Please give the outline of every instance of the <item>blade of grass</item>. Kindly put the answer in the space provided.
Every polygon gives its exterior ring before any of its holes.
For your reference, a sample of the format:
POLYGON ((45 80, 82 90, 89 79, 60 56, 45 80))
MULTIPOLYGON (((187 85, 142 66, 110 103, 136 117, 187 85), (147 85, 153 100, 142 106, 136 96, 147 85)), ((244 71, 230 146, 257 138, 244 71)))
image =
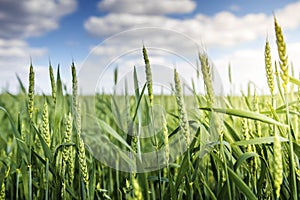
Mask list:
POLYGON ((246 118, 254 120, 258 120, 265 123, 272 124, 284 127, 289 127, 285 124, 283 124, 275 120, 264 115, 260 114, 256 112, 246 111, 235 109, 214 108, 210 108, 202 107, 201 110, 211 111, 212 110, 216 112, 222 113, 230 115, 238 116, 239 117, 246 118))

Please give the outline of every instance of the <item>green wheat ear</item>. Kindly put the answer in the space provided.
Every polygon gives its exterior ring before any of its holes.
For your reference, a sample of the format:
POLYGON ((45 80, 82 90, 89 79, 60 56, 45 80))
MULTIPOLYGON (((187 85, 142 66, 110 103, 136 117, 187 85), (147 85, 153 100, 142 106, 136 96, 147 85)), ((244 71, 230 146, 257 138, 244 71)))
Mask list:
POLYGON ((83 182, 84 180, 87 190, 88 188, 89 180, 89 176, 87 166, 85 151, 85 148, 84 143, 81 137, 77 138, 79 139, 78 144, 78 154, 80 169, 81 172, 83 177, 83 182))
POLYGON ((29 81, 28 98, 28 109, 29 117, 32 121, 33 112, 34 108, 34 73, 32 63, 30 64, 29 81))
POLYGON ((54 75, 52 66, 50 62, 49 63, 49 72, 51 85, 52 93, 52 98, 55 105, 56 102, 56 85, 54 75))
POLYGON ((272 96, 273 94, 274 96, 274 78, 272 65, 271 56, 271 51, 269 43, 268 38, 267 38, 265 46, 265 67, 267 79, 268 85, 272 96))
POLYGON ((275 134, 274 138, 274 142, 273 146, 274 150, 274 161, 273 165, 274 169, 274 183, 276 196, 277 198, 280 197, 280 192, 281 186, 283 179, 283 170, 282 157, 281 146, 281 142, 280 142, 278 134, 275 134))
POLYGON ((48 105, 46 101, 45 100, 43 108, 42 121, 42 134, 44 137, 44 139, 46 143, 48 146, 49 147, 50 147, 51 141, 51 139, 49 127, 49 120, 48 109, 48 105))
POLYGON ((189 124, 186 110, 183 96, 179 75, 176 69, 174 69, 174 73, 175 91, 176 99, 179 115, 179 121, 184 133, 185 138, 187 147, 189 146, 190 142, 190 135, 189 124))
POLYGON ((212 81, 211 68, 209 62, 208 57, 206 53, 199 53, 199 59, 201 63, 201 69, 204 81, 205 84, 208 97, 208 105, 209 107, 213 106, 215 102, 215 98, 213 86, 212 81))
POLYGON ((148 91, 149 99, 151 108, 152 106, 153 108, 153 89, 152 74, 151 70, 150 63, 148 56, 147 51, 144 45, 143 46, 143 54, 145 65, 146 78, 148 91))
MULTIPOLYGON (((64 142, 66 143, 70 143, 71 141, 72 134, 73 120, 71 113, 69 113, 66 120, 66 129, 64 138, 64 142)), ((63 152, 63 159, 65 163, 67 163, 70 155, 70 148, 65 146, 63 152)))
POLYGON ((168 132, 167 123, 166 119, 164 115, 162 115, 163 123, 162 122, 163 128, 164 139, 165 149, 165 162, 168 167, 169 164, 170 150, 169 145, 168 132))
POLYGON ((78 107, 78 86, 77 77, 76 70, 74 62, 73 61, 71 66, 72 74, 72 99, 73 103, 72 101, 73 109, 74 113, 77 113, 78 107))
POLYGON ((276 18, 274 15, 274 21, 276 37, 276 41, 280 62, 281 74, 280 74, 282 81, 282 85, 284 89, 285 92, 287 92, 287 85, 289 81, 288 68, 288 57, 286 53, 286 44, 284 40, 284 35, 283 37, 282 29, 278 23, 276 18))

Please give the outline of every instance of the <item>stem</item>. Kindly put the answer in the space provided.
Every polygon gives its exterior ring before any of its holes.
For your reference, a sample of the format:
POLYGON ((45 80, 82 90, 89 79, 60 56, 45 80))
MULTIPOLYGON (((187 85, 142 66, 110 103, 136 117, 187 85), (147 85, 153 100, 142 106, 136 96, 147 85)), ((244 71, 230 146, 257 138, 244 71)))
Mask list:
POLYGON ((32 132, 32 126, 33 122, 31 118, 30 121, 30 128, 28 136, 30 138, 28 139, 29 145, 29 151, 28 158, 29 156, 28 163, 29 161, 28 168, 28 173, 29 177, 28 184, 28 189, 29 193, 28 194, 28 198, 31 200, 32 198, 32 164, 31 160, 32 156, 31 153, 32 145, 31 141, 32 137, 31 130, 32 132))
POLYGON ((222 156, 224 160, 225 174, 226 178, 227 186, 228 191, 229 199, 232 199, 231 193, 231 189, 230 184, 228 172, 226 159, 224 150, 223 137, 223 132, 220 136, 220 146, 221 156, 222 156))
POLYGON ((19 190, 18 192, 19 188, 19 183, 20 173, 20 169, 17 169, 16 172, 17 172, 16 183, 16 199, 19 199, 19 190))
POLYGON ((49 161, 47 157, 46 160, 46 187, 45 196, 45 200, 48 200, 49 196, 48 198, 49 192, 49 179, 48 181, 49 177, 49 161))
MULTIPOLYGON (((161 173, 159 160, 158 149, 158 144, 156 134, 154 134, 154 143, 156 154, 157 163, 158 167, 158 171, 159 187, 159 199, 162 199, 162 193, 161 178, 161 173)), ((153 108, 154 107, 150 106, 151 118, 151 126, 153 127, 151 127, 153 131, 155 131, 154 126, 154 120, 153 122, 154 118, 153 108)))
POLYGON ((295 174, 294 161, 294 152, 293 147, 292 136, 290 126, 291 125, 290 122, 289 110, 288 99, 288 94, 289 93, 285 92, 285 102, 286 106, 287 122, 289 127, 288 130, 289 148, 289 155, 290 153, 289 160, 290 164, 289 165, 290 169, 290 173, 291 189, 292 194, 291 195, 293 199, 293 200, 297 200, 297 186, 295 174))
POLYGON ((140 108, 138 106, 138 112, 137 110, 138 114, 138 117, 137 115, 138 119, 138 124, 137 139, 137 155, 141 162, 142 162, 141 151, 140 136, 142 125, 142 120, 140 108))
POLYGON ((28 165, 28 170, 29 178, 28 182, 30 183, 28 183, 29 191, 28 196, 30 200, 32 199, 32 166, 30 165, 28 165))

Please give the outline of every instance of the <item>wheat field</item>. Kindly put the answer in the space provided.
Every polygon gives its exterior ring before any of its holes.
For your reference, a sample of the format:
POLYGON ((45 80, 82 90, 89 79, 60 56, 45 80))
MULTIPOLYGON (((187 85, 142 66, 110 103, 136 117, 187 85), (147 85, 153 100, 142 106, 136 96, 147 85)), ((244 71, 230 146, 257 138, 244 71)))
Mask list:
MULTIPOLYGON (((28 80, 30 86, 26 89, 19 78, 20 94, 0 93, 0 199, 294 199, 300 199, 300 80, 291 75, 292 67, 286 53, 286 45, 281 28, 275 17, 274 19, 277 49, 271 49, 267 38, 265 46, 265 62, 266 80, 270 90, 269 95, 257 95, 254 89, 240 96, 228 95, 224 97, 217 96, 214 91, 210 64, 206 53, 199 53, 200 72, 205 86, 205 94, 199 94, 195 89, 190 96, 185 96, 178 71, 174 70, 173 94, 154 94, 151 69, 151 59, 147 53, 147 47, 142 48, 141 57, 145 62, 146 84, 135 88, 143 88, 125 95, 125 104, 126 122, 119 122, 120 113, 112 113, 121 109, 116 95, 100 93, 90 97, 79 97, 79 86, 75 64, 71 65, 70 72, 72 76, 72 94, 68 93, 61 80, 59 67, 55 75, 51 63, 49 67, 49 75, 52 91, 51 95, 39 95, 35 93, 35 81, 34 66, 30 65, 28 80), (143 172, 117 170, 98 160, 86 145, 86 131, 83 123, 87 121, 83 113, 87 111, 86 103, 91 98, 95 101, 96 115, 93 122, 100 125, 101 134, 106 135, 105 139, 115 144, 122 149, 127 149, 129 153, 122 155, 122 159, 130 162, 132 155, 136 155, 137 165, 141 162, 142 152, 153 151, 158 158, 152 162, 159 168, 143 172), (142 124, 148 124, 148 133, 158 130, 156 135, 146 139, 140 137, 142 124), (179 138, 184 150, 181 155, 174 157, 174 138, 179 138), (154 107, 158 101, 168 112, 160 113, 154 107), (190 102, 196 102, 196 108, 192 114, 187 108, 190 102), (274 60, 271 56, 271 51, 278 51, 279 60, 274 60), (158 113, 162 114, 158 124, 154 123, 158 113), (218 101, 224 102, 224 106, 220 107, 218 101)), ((134 69, 133 79, 136 85, 139 77, 134 69)), ((117 82, 117 69, 114 77, 117 82)), ((99 155, 105 157, 110 155, 99 155)))

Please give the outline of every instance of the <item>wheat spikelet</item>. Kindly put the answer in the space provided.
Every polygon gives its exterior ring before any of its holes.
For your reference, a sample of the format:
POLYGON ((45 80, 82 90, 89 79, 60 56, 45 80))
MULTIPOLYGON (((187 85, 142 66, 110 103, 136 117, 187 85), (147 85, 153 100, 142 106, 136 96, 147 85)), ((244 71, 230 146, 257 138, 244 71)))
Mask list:
POLYGON ((274 80, 272 64, 271 57, 271 52, 269 42, 267 38, 265 46, 265 66, 267 79, 268 85, 272 96, 273 94, 274 96, 274 80))
POLYGON ((71 146, 70 148, 70 153, 68 162, 69 164, 69 168, 68 172, 69 178, 69 184, 72 184, 75 176, 75 152, 71 146))
POLYGON ((274 139, 273 149, 274 151, 274 161, 273 165, 274 169, 274 183, 276 195, 278 198, 280 195, 280 190, 283 179, 283 167, 282 160, 281 145, 278 134, 275 134, 274 139))
MULTIPOLYGON (((242 118, 241 123, 241 131, 243 135, 245 140, 249 140, 250 138, 249 122, 248 121, 246 118, 242 118)), ((247 152, 251 152, 252 150, 251 145, 247 145, 247 152)))
MULTIPOLYGON (((72 130, 72 116, 70 112, 67 117, 66 124, 66 128, 64 140, 65 143, 69 143, 71 142, 72 130)), ((69 153, 69 148, 65 146, 63 152, 63 159, 65 163, 68 161, 70 152, 69 153)))
POLYGON ((199 53, 199 59, 201 63, 201 69, 204 81, 206 87, 206 91, 208 96, 208 106, 210 106, 214 105, 215 101, 214 91, 212 83, 211 71, 211 67, 210 67, 207 55, 204 53, 199 53))
POLYGON ((32 121, 32 117, 34 108, 34 73, 32 63, 30 66, 29 78, 29 82, 28 97, 28 109, 29 117, 32 121))
POLYGON ((46 143, 48 146, 49 147, 50 147, 51 139, 49 127, 48 110, 48 105, 46 101, 45 100, 43 108, 42 121, 42 134, 44 137, 44 139, 46 143))
POLYGON ((286 43, 285 43, 281 27, 279 25, 276 18, 274 17, 275 30, 276 36, 276 42, 278 50, 279 58, 280 58, 280 62, 281 74, 280 74, 282 81, 282 85, 284 89, 285 92, 287 92, 287 85, 289 81, 288 71, 288 57, 286 53, 286 43))
POLYGON ((169 155, 170 151, 169 146, 168 133, 167 122, 165 117, 163 114, 162 118, 163 116, 163 128, 164 140, 165 148, 165 152, 166 162, 165 160, 167 167, 169 164, 169 155))
MULTIPOLYGON (((63 177, 62 182, 61 195, 63 199, 65 199, 67 194, 66 191, 66 184, 67 180, 65 175, 66 175, 67 164, 71 156, 71 148, 66 146, 64 146, 63 153, 62 174, 63 177)), ((66 126, 64 141, 65 143, 69 143, 71 142, 72 130, 72 121, 73 121, 71 113, 69 113, 67 117, 65 126, 66 126)))
POLYGON ((78 152, 78 156, 79 160, 80 170, 82 174, 84 182, 85 182, 86 188, 88 188, 89 181, 89 177, 87 167, 86 157, 85 152, 85 148, 84 143, 82 139, 82 138, 79 137, 78 152))
POLYGON ((77 80, 76 69, 73 61, 71 68, 72 72, 72 100, 73 112, 76 113, 77 113, 78 105, 78 88, 77 84, 78 86, 77 80))
POLYGON ((52 92, 52 96, 54 104, 56 103, 56 85, 54 77, 53 69, 51 63, 49 65, 49 69, 50 79, 52 92))
POLYGON ((145 46, 143 46, 143 54, 145 65, 145 69, 147 85, 149 98, 151 108, 152 106, 153 108, 153 89, 152 74, 149 60, 145 46))
POLYGON ((189 146, 190 142, 190 137, 189 124, 185 107, 182 91, 179 75, 176 69, 174 69, 174 74, 175 90, 176 100, 178 108, 180 125, 183 130, 186 142, 186 145, 189 146))

